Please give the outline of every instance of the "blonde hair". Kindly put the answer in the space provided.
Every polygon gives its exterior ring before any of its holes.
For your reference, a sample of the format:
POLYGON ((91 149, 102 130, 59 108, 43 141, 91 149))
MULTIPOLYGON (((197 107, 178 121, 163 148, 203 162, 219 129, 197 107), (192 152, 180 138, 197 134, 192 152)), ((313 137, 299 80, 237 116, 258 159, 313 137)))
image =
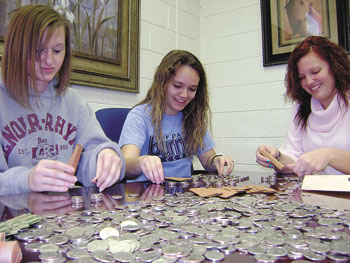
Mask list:
POLYGON ((184 143, 186 156, 189 157, 196 154, 199 149, 204 149, 204 138, 209 126, 211 129, 211 113, 209 105, 209 101, 206 76, 204 69, 198 58, 188 51, 180 50, 172 50, 162 60, 155 73, 152 85, 147 94, 145 99, 136 105, 147 104, 151 105, 151 117, 156 139, 158 144, 165 153, 165 147, 162 142, 163 134, 161 129, 163 114, 165 111, 165 101, 167 86, 175 74, 177 69, 183 65, 187 65, 194 69, 198 74, 200 78, 198 85, 196 94, 194 99, 186 106, 182 112, 183 113, 182 130, 184 134, 184 143))
POLYGON ((31 108, 29 97, 30 94, 38 95, 38 91, 35 78, 35 62, 39 59, 41 46, 49 41, 54 32, 60 27, 63 26, 65 30, 65 46, 66 50, 64 60, 61 68, 58 73, 58 81, 55 87, 58 89, 58 95, 66 90, 69 84, 70 77, 71 57, 71 43, 69 23, 65 18, 53 9, 45 5, 27 5, 13 11, 11 19, 6 32, 5 39, 4 52, 2 66, 2 76, 3 82, 8 92, 12 98, 24 107, 31 108))

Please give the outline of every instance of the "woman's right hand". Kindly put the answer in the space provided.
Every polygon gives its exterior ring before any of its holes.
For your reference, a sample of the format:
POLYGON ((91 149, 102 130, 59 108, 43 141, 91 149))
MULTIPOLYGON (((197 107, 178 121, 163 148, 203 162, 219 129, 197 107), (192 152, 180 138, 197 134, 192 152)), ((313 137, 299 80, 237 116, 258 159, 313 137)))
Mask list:
POLYGON ((153 183, 159 184, 164 181, 164 175, 161 160, 158 156, 144 155, 139 157, 139 164, 140 168, 145 176, 153 183))
POLYGON ((279 151, 277 148, 269 146, 259 146, 256 152, 256 162, 265 167, 274 168, 269 159, 263 156, 261 153, 262 150, 266 150, 269 153, 274 157, 277 159, 279 158, 279 151))
POLYGON ((70 188, 74 187, 74 185, 77 180, 76 176, 74 176, 75 171, 74 167, 59 161, 51 160, 41 160, 31 171, 29 175, 29 187, 31 191, 36 192, 50 191, 55 192, 66 192, 70 188))

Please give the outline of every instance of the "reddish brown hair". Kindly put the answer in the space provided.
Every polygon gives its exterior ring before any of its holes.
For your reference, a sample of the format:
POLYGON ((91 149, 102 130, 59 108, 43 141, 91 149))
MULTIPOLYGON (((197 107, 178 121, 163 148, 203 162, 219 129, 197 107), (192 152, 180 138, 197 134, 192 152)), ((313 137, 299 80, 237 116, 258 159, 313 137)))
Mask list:
POLYGON ((317 36, 312 36, 307 38, 294 49, 289 58, 285 81, 287 89, 284 97, 300 104, 299 109, 295 117, 295 123, 303 129, 306 129, 308 116, 311 114, 311 108, 310 104, 311 100, 311 95, 306 92, 301 86, 299 77, 298 76, 298 69, 297 64, 300 59, 312 51, 328 63, 331 71, 335 80, 335 87, 338 93, 344 100, 346 107, 348 107, 349 90, 350 80, 350 62, 343 48, 323 37, 317 36))

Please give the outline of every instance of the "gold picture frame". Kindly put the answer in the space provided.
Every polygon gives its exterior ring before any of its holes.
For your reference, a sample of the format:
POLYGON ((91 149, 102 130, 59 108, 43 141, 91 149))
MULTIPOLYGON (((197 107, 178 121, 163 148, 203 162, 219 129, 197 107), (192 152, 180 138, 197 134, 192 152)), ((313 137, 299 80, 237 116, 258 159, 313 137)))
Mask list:
MULTIPOLYGON (((139 92, 139 30, 140 0, 106 0, 102 1, 92 0, 78 0, 68 6, 62 6, 68 19, 67 11, 77 18, 79 18, 79 24, 75 19, 72 23, 73 52, 71 83, 80 85, 137 93, 139 92), (109 51, 105 50, 109 47, 109 51), (94 22, 87 21, 88 19, 94 22)), ((4 27, 9 18, 5 18, 10 10, 20 2, 22 5, 29 4, 34 1, 0 0, 0 23, 4 27)), ((1 30, 5 29, 0 27, 0 63, 2 57, 4 42, 4 37, 1 30)), ((58 1, 36 1, 35 2, 46 4, 49 2, 53 7, 58 1)))
POLYGON ((343 46, 349 52, 349 1, 337 0, 261 0, 261 13, 262 29, 263 51, 263 66, 269 66, 287 63, 290 54, 296 45, 302 42, 302 40, 311 35, 319 35, 325 37, 338 44, 343 46))

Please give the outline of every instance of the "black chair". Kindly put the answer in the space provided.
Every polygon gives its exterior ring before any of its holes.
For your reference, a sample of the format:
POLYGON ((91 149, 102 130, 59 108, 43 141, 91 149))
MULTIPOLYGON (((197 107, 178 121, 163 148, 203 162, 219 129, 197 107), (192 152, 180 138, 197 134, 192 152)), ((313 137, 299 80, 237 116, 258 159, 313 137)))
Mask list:
POLYGON ((95 111, 96 117, 106 135, 109 139, 118 143, 121 133, 123 126, 123 125, 130 110, 130 108, 106 108, 95 111))

